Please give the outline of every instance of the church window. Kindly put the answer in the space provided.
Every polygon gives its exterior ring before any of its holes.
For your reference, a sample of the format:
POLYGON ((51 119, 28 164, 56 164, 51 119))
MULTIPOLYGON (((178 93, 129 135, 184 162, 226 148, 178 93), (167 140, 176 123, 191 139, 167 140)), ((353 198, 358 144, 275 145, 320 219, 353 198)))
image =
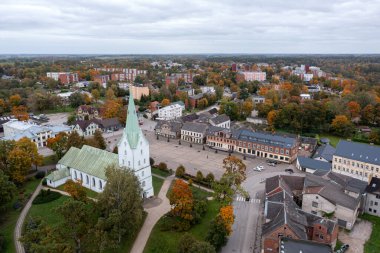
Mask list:
POLYGON ((144 157, 144 164, 146 164, 146 159, 144 157))
POLYGON ((81 172, 80 174, 80 179, 82 183, 83 181, 83 176, 81 172))
POLYGON ((143 150, 141 148, 141 154, 143 154, 143 150))
POLYGON ((142 177, 144 177, 144 171, 142 171, 142 177))
POLYGON ((128 161, 128 165, 130 168, 130 161, 128 161))
POLYGON ((140 166, 140 159, 138 162, 138 166, 140 166))
POLYGON ((145 187, 145 181, 142 181, 142 187, 145 187))
POLYGON ((99 180, 99 189, 102 189, 102 182, 103 181, 99 180))
POLYGON ((92 178, 92 183, 94 187, 95 185, 95 180, 96 179, 92 178))
POLYGON ((89 178, 87 174, 86 177, 86 184, 89 184, 89 178))
POLYGON ((127 151, 125 149, 124 154, 127 155, 127 151))
POLYGON ((74 171, 75 177, 76 180, 77 178, 77 173, 78 172, 74 171))

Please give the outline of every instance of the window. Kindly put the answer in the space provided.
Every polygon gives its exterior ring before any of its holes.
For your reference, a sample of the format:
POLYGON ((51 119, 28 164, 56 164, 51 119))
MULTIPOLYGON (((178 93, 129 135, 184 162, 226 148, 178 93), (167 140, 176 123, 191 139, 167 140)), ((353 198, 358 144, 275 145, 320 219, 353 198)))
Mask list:
POLYGON ((318 202, 313 201, 312 203, 312 207, 318 208, 318 202))
POLYGON ((102 189, 102 182, 103 181, 99 180, 99 189, 102 189))
POLYGON ((141 148, 141 154, 143 154, 143 150, 141 148))
POLYGON ((78 172, 74 171, 75 177, 76 180, 77 178, 77 173, 78 172))
POLYGON ((89 184, 89 178, 87 174, 86 177, 86 184, 89 184))
POLYGON ((92 185, 95 186, 96 185, 95 180, 96 179, 92 178, 92 185))
POLYGON ((130 161, 128 161, 128 165, 130 168, 130 161))
POLYGON ((140 159, 138 162, 138 166, 140 166, 140 159))
POLYGON ((371 199, 370 204, 370 206, 373 206, 373 201, 371 199))
POLYGON ((142 171, 142 177, 144 177, 144 171, 142 171))
POLYGON ((324 239, 323 234, 320 234, 319 237, 320 239, 324 239))
POLYGON ((375 206, 378 206, 378 202, 374 202, 375 206))
POLYGON ((369 212, 372 212, 372 208, 369 208, 369 212))
POLYGON ((319 196, 316 196, 316 199, 319 199, 319 196))
POLYGON ((144 157, 144 164, 146 164, 146 159, 144 157))
POLYGON ((142 187, 145 187, 145 181, 142 181, 142 187))

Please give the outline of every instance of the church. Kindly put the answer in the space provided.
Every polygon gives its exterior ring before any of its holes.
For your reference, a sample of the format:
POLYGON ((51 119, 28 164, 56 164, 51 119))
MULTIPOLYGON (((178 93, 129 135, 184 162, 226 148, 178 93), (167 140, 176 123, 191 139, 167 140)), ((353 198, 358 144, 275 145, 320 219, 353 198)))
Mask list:
POLYGON ((85 145, 80 149, 72 146, 68 151, 58 162, 56 166, 57 170, 53 172, 46 177, 47 185, 54 188, 58 187, 70 179, 77 181, 81 181, 83 186, 96 192, 102 192, 107 182, 105 174, 105 169, 109 166, 114 165, 123 170, 129 169, 133 171, 140 182, 141 187, 143 191, 143 197, 148 198, 154 195, 151 172, 149 148, 149 143, 142 132, 137 117, 133 96, 131 95, 129 100, 126 125, 121 138, 117 145, 118 147, 118 154, 116 154, 100 149, 85 145))

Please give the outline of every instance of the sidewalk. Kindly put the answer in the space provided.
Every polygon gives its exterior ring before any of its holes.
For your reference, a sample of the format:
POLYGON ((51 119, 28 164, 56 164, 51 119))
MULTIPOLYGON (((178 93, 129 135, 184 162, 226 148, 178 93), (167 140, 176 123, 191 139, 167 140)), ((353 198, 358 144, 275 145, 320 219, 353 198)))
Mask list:
POLYGON ((158 206, 151 208, 145 210, 148 214, 144 223, 135 241, 132 249, 130 253, 142 253, 149 238, 151 232, 154 226, 163 215, 170 211, 170 204, 168 199, 166 195, 172 182, 175 178, 173 175, 166 178, 160 191, 158 196, 163 202, 158 206))

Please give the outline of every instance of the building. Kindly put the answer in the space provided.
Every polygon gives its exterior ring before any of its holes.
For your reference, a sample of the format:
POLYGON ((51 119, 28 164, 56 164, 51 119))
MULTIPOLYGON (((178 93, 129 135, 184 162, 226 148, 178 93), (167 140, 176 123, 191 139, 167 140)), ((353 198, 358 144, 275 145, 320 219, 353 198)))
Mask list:
POLYGON ((215 126, 229 129, 231 124, 231 120, 230 119, 227 115, 223 114, 219 115, 217 115, 217 116, 210 119, 209 118, 209 123, 213 126, 215 126))
POLYGON ((107 87, 107 82, 110 81, 110 76, 108 75, 98 75, 94 77, 94 82, 97 82, 105 88, 107 87))
POLYGON ((183 124, 179 121, 175 121, 169 120, 170 121, 164 120, 159 120, 156 125, 154 131, 155 129, 155 134, 158 136, 160 136, 173 139, 179 139, 181 136, 181 129, 183 124))
POLYGON ((70 134, 71 132, 71 127, 63 125, 50 125, 42 126, 29 122, 24 122, 20 121, 13 119, 3 125, 4 131, 4 135, 3 140, 13 140, 17 141, 25 137, 29 139, 36 144, 38 148, 47 146, 47 140, 56 136, 58 133, 63 132, 70 134))
POLYGON ((216 148, 226 151, 233 152, 235 151, 250 156, 256 156, 287 163, 291 163, 296 159, 299 145, 299 141, 296 137, 292 137, 283 135, 273 134, 265 132, 259 132, 243 129, 233 130, 227 134, 226 131, 219 132, 217 131, 211 134, 207 135, 207 144, 209 147, 216 148))
POLYGON ((254 104, 258 104, 265 103, 265 97, 261 96, 254 96, 253 95, 252 100, 254 104))
POLYGON ((311 95, 309 94, 300 94, 301 100, 310 100, 311 99, 311 95))
POLYGON ((183 108, 181 105, 177 104, 171 104, 162 108, 158 109, 158 118, 160 119, 167 120, 171 120, 176 119, 182 117, 182 114, 183 108))
POLYGON ((142 96, 144 96, 148 97, 150 92, 149 88, 141 85, 131 85, 130 87, 129 85, 130 94, 132 94, 135 99, 140 100, 142 96))
POLYGON ((297 156, 296 168, 304 172, 319 175, 319 176, 324 175, 330 172, 331 170, 331 163, 324 161, 317 160, 307 157, 301 156, 297 156))
POLYGON ((76 111, 77 119, 80 120, 88 120, 97 119, 101 119, 100 110, 101 109, 91 106, 86 105, 82 105, 78 107, 76 111))
POLYGON ((8 122, 12 119, 13 119, 13 117, 7 116, 3 116, 1 117, 0 118, 0 132, 4 132, 3 124, 7 123, 8 122))
POLYGON ((259 81, 261 82, 266 80, 266 72, 262 72, 246 71, 242 71, 244 72, 239 72, 239 75, 246 81, 259 81))
POLYGON ((74 83, 79 81, 78 75, 77 73, 69 72, 47 72, 46 75, 49 78, 51 78, 63 84, 67 84, 74 83))
POLYGON ((303 211, 299 205, 303 190, 305 181, 304 177, 283 176, 281 175, 266 179, 265 184, 266 201, 265 202, 264 212, 265 222, 262 229, 262 248, 265 253, 280 252, 281 245, 280 238, 291 238, 297 240, 311 241, 335 246, 338 234, 338 227, 336 222, 325 218, 321 216, 303 211))
POLYGON ((303 79, 303 81, 308 82, 312 80, 314 75, 312 74, 308 74, 306 73, 302 75, 303 79))
POLYGON ((336 152, 333 156, 332 167, 333 172, 334 172, 355 178, 369 183, 372 177, 380 178, 380 147, 372 145, 365 144, 342 140, 341 139, 336 148, 336 152))
POLYGON ((118 118, 104 118, 106 119, 97 120, 99 124, 99 126, 103 132, 107 132, 118 131, 122 126, 118 118))
POLYGON ((206 132, 208 127, 206 124, 193 122, 185 122, 182 127, 181 132, 181 140, 192 143, 203 144, 206 137, 206 132))
POLYGON ((177 86, 179 85, 179 81, 182 79, 183 80, 185 84, 192 84, 193 82, 193 78, 200 74, 188 73, 174 73, 165 77, 165 83, 167 87, 171 84, 175 84, 177 86))
POLYGON ((152 184, 151 168, 149 158, 149 144, 147 140, 139 127, 133 96, 130 98, 128 108, 128 112, 126 125, 121 139, 118 144, 118 154, 113 153, 85 145, 80 149, 73 147, 59 160, 56 167, 58 169, 46 177, 48 186, 57 187, 63 184, 69 179, 76 181, 81 180, 83 186, 97 192, 102 192, 107 183, 107 178, 105 174, 105 169, 109 166, 113 165, 122 170, 132 170, 140 182, 144 198, 152 197, 154 194, 152 184))
POLYGON ((278 253, 334 253, 334 252, 331 246, 327 244, 320 243, 306 240, 296 240, 291 238, 285 237, 280 237, 280 247, 278 253))
POLYGON ((313 159, 327 162, 332 163, 333 157, 336 151, 336 149, 329 144, 321 144, 323 145, 319 146, 315 152, 312 157, 313 159))
POLYGON ((118 81, 123 81, 134 82, 135 78, 138 76, 144 76, 147 74, 147 70, 140 70, 133 68, 127 68, 109 67, 105 67, 101 68, 95 68, 96 71, 103 72, 111 73, 111 80, 118 81))
POLYGON ((365 212, 372 215, 379 216, 380 218, 380 179, 378 178, 372 178, 369 184, 366 189, 366 195, 365 212))
POLYGON ((85 137, 94 135, 95 131, 99 129, 100 129, 99 123, 97 119, 92 119, 90 120, 79 120, 74 122, 72 126, 72 130, 77 132, 80 136, 84 136, 85 137))
POLYGON ((215 92, 216 92, 214 87, 212 86, 201 86, 200 88, 202 92, 202 93, 211 94, 215 94, 215 92))
POLYGON ((199 94, 191 96, 189 96, 190 107, 193 108, 197 108, 198 106, 198 101, 204 97, 205 96, 201 93, 199 93, 199 94))

